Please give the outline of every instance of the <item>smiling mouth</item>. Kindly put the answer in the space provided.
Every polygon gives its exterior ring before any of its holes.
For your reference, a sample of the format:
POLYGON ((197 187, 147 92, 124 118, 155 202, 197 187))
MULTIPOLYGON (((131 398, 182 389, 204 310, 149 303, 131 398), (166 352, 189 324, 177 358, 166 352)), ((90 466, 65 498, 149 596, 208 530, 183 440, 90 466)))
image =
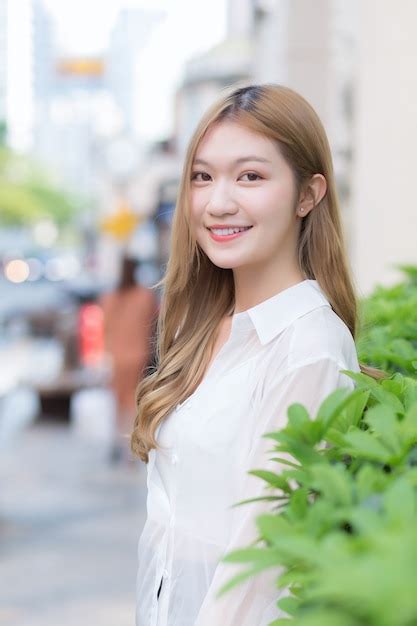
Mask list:
POLYGON ((226 228, 222 229, 218 228, 208 229, 210 236, 214 241, 224 243, 222 242, 227 242, 243 236, 246 233, 253 227, 251 226, 247 227, 237 228, 226 228))

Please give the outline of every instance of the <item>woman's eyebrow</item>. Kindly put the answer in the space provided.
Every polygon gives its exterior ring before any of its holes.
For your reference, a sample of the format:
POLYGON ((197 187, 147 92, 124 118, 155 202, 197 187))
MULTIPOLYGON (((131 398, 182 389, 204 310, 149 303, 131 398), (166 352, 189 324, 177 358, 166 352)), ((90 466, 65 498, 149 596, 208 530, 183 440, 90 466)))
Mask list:
MULTIPOLYGON (((248 161, 256 161, 264 163, 271 163, 271 161, 265 158, 253 155, 242 157, 241 157, 237 159, 232 163, 235 164, 239 164, 248 161)), ((203 159, 199 158, 198 158, 194 160, 194 164, 198 164, 205 165, 211 167, 211 164, 203 159)))

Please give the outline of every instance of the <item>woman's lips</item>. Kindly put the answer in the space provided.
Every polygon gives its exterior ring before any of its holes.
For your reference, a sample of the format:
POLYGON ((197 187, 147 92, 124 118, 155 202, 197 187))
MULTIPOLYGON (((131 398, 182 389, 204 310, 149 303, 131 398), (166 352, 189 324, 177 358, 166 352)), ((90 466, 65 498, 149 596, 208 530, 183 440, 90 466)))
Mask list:
POLYGON ((246 229, 239 232, 228 235, 221 235, 213 233, 210 229, 208 229, 211 237, 214 241, 219 242, 227 242, 243 235, 251 230, 252 227, 246 229))

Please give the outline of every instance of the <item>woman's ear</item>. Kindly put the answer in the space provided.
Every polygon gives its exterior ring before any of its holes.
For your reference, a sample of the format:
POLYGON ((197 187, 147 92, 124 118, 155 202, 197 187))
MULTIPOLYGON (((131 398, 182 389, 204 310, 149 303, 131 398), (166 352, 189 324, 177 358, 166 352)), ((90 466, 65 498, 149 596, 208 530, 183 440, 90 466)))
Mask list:
POLYGON ((300 195, 297 208, 297 214, 303 217, 307 215, 322 199, 324 197, 327 190, 327 183, 325 177, 319 173, 312 176, 312 177, 304 187, 303 191, 300 195))

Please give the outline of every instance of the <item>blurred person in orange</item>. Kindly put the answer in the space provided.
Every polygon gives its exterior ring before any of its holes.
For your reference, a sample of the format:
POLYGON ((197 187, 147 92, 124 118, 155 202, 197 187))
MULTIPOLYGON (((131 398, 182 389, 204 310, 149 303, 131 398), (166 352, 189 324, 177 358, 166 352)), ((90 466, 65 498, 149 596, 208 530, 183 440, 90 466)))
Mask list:
POLYGON ((129 439, 133 424, 136 410, 135 393, 137 385, 143 377, 152 357, 152 342, 158 310, 157 298, 152 290, 139 283, 136 279, 136 272, 141 262, 126 255, 122 257, 119 281, 115 289, 102 295, 99 301, 103 311, 105 349, 111 360, 111 372, 110 385, 114 393, 116 404, 116 431, 110 457, 111 462, 132 458, 129 448, 129 439))

